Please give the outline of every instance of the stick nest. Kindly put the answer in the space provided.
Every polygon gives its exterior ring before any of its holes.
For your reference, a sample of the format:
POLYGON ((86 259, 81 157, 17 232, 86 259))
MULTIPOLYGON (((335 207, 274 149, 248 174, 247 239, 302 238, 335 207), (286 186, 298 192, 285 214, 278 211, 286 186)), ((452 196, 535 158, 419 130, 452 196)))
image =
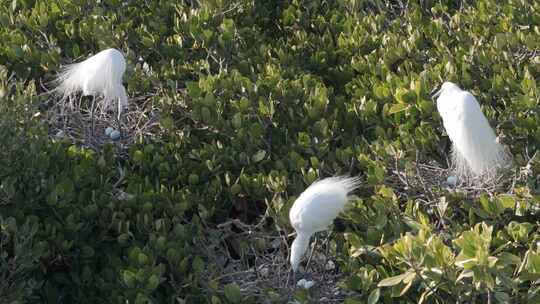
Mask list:
POLYGON ((326 252, 329 238, 324 241, 312 241, 301 267, 294 281, 289 262, 289 245, 292 241, 292 235, 287 236, 283 233, 279 235, 270 235, 262 229, 261 225, 248 225, 236 219, 219 225, 206 235, 213 237, 200 241, 204 245, 199 248, 208 259, 210 267, 205 272, 205 282, 209 282, 207 288, 214 284, 221 286, 232 283, 237 284, 244 295, 260 303, 286 303, 294 299, 295 293, 304 292, 310 297, 318 300, 318 303, 342 303, 352 292, 340 288, 340 282, 346 276, 339 270, 338 263, 326 252), (297 286, 297 281, 302 278, 316 282, 309 290, 297 286), (306 269, 304 268, 312 250, 313 254, 306 269))
MULTIPOLYGON (((459 176, 454 184, 449 181, 449 177, 455 177, 456 169, 451 166, 444 166, 433 160, 422 160, 417 156, 415 161, 403 161, 399 159, 395 159, 395 164, 388 176, 386 182, 399 190, 400 195, 406 198, 420 199, 428 203, 436 203, 444 192, 455 192, 462 193, 466 198, 473 199, 484 193, 492 197, 501 192, 512 192, 515 184, 525 178, 520 172, 515 172, 510 168, 505 168, 490 176, 483 176, 459 178, 459 176)), ((447 160, 447 164, 451 163, 447 160)))
POLYGON ((129 109, 123 111, 119 120, 115 111, 100 108, 99 97, 96 97, 95 102, 96 106, 92 120, 92 97, 83 97, 79 96, 71 97, 65 100, 51 100, 55 97, 52 96, 50 102, 51 106, 46 111, 45 119, 49 125, 50 135, 52 138, 68 140, 74 144, 95 150, 99 150, 104 145, 108 143, 114 144, 123 148, 127 148, 139 138, 155 136, 159 130, 159 115, 152 103, 152 96, 148 95, 130 99, 129 109), (120 132, 121 136, 116 141, 104 132, 109 127, 120 132))

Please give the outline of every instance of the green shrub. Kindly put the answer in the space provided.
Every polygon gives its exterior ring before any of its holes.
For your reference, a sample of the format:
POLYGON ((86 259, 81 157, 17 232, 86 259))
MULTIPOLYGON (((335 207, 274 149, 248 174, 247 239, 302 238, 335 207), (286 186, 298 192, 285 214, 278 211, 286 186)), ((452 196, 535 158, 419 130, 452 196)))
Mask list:
MULTIPOLYGON (((15 0, 0 6, 0 202, 1 226, 0 279, 1 302, 82 303, 223 303, 273 301, 281 291, 274 285, 255 296, 234 282, 219 283, 213 272, 218 266, 200 247, 211 247, 216 227, 233 219, 255 225, 265 213, 274 219, 263 232, 274 237, 279 231, 288 233, 288 207, 305 186, 318 178, 336 174, 359 174, 365 182, 352 206, 343 216, 343 227, 328 247, 345 275, 339 285, 351 291, 345 303, 431 303, 488 301, 501 303, 538 301, 540 262, 538 248, 539 159, 534 153, 540 146, 540 112, 538 106, 540 3, 521 1, 408 1, 406 7, 395 1, 254 1, 232 0, 192 1, 47 1, 15 0), (127 149, 110 143, 95 151, 52 136, 45 115, 52 99, 42 90, 61 65, 107 47, 121 48, 127 56, 126 84, 130 98, 152 95, 144 100, 160 112, 159 128, 152 139, 140 138, 127 149), (516 176, 505 189, 467 195, 436 186, 405 185, 396 180, 397 172, 419 179, 418 162, 433 161, 444 167, 449 144, 435 106, 428 95, 445 80, 455 81, 477 97, 487 117, 515 156, 516 176)), ((299 292, 292 296, 301 302, 318 301, 314 295, 299 292)))

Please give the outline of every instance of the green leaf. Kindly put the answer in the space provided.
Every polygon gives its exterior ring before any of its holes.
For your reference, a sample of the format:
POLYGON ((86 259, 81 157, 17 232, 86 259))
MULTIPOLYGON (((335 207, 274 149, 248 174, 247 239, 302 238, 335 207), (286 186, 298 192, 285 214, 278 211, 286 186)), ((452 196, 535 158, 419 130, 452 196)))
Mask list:
POLYGON ((393 189, 386 186, 381 186, 381 187, 378 192, 382 197, 389 198, 394 198, 395 196, 393 189))
POLYGON ((520 257, 515 255, 508 252, 503 252, 497 257, 499 261, 507 265, 519 265, 521 264, 521 260, 520 257))
POLYGON ((540 254, 538 253, 529 253, 527 260, 527 264, 526 267, 527 271, 531 273, 535 273, 540 274, 540 254))
POLYGON ((131 288, 134 287, 135 282, 136 280, 136 276, 133 272, 126 270, 125 270, 122 275, 124 283, 125 283, 127 287, 131 288))
POLYGON ((145 265, 149 260, 148 256, 146 254, 142 253, 141 252, 138 256, 138 261, 140 265, 145 265))
POLYGON ((138 164, 142 164, 142 163, 144 159, 144 155, 142 151, 138 150, 136 150, 133 154, 133 161, 138 164))
POLYGON ((509 300, 511 299, 509 295, 507 293, 501 292, 496 292, 495 291, 494 296, 498 303, 508 303, 512 302, 509 300))
POLYGON ((197 256, 196 256, 193 261, 193 262, 192 266, 195 273, 201 273, 203 272, 205 267, 204 262, 201 257, 197 256))
POLYGON ((524 273, 520 274, 519 279, 525 281, 535 281, 540 279, 540 273, 536 273, 522 272, 524 273))
POLYGON ((233 303, 240 303, 242 299, 241 291, 239 287, 236 283, 230 283, 232 284, 227 284, 224 288, 225 295, 227 299, 227 300, 233 303))
POLYGON ((416 272, 412 271, 414 270, 410 270, 405 273, 406 275, 403 279, 403 283, 408 284, 412 282, 413 282, 416 277, 416 272))
POLYGON ((262 150, 259 150, 257 153, 252 156, 252 161, 255 162, 259 162, 263 160, 266 155, 266 151, 262 150))
POLYGON ((503 208, 507 209, 511 209, 515 208, 516 202, 515 197, 508 195, 500 195, 502 196, 498 196, 498 200, 499 200, 503 208))
POLYGON ((404 278, 408 277, 410 274, 409 272, 405 272, 405 273, 395 276, 386 278, 380 281, 377 286, 380 287, 388 287, 396 285, 402 282, 404 278))
POLYGON ((93 248, 88 246, 84 246, 81 253, 82 257, 86 258, 90 258, 95 255, 93 254, 95 253, 93 248))
POLYGON ((380 297, 380 289, 378 288, 376 289, 374 289, 370 294, 368 298, 368 304, 373 304, 377 303, 380 297))
POLYGON ((192 98, 198 98, 202 95, 202 91, 199 86, 199 83, 194 81, 190 82, 187 82, 186 85, 188 93, 192 98))
POLYGON ((154 290, 158 287, 159 283, 159 277, 157 275, 153 274, 153 276, 152 274, 148 280, 147 285, 147 287, 148 289, 153 291, 154 290))
POLYGON ((78 57, 80 54, 80 49, 78 44, 76 43, 75 43, 72 48, 72 53, 74 57, 78 57))
MULTIPOLYGON (((402 290, 399 295, 402 296, 408 291, 413 284, 414 282, 414 280, 412 280, 408 282, 402 290)), ((405 281, 404 282, 405 284, 405 281)))
POLYGON ((404 111, 408 109, 409 107, 409 105, 404 103, 396 103, 398 104, 393 104, 388 111, 389 116, 390 115, 404 111))

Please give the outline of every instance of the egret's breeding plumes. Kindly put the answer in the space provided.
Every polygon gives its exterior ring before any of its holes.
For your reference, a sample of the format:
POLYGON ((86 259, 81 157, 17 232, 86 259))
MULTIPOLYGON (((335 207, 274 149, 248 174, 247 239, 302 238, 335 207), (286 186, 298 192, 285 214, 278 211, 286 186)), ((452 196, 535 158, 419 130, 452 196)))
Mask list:
POLYGON ((348 194, 359 187, 360 183, 359 179, 355 177, 331 177, 316 182, 309 186, 296 200, 290 210, 289 215, 291 224, 296 231, 297 235, 292 245, 291 250, 290 260, 293 271, 296 272, 302 257, 306 251, 309 244, 310 237, 316 232, 325 230, 345 207, 349 199, 348 194))
POLYGON ((57 86, 54 90, 57 94, 61 95, 63 101, 79 92, 84 96, 102 97, 102 101, 100 104, 102 110, 110 108, 114 101, 118 100, 118 116, 126 106, 127 108, 128 102, 126 91, 122 83, 122 79, 126 68, 126 62, 122 53, 113 48, 104 50, 89 58, 81 62, 69 65, 63 68, 56 79, 57 86))
POLYGON ((498 169, 505 167, 510 163, 511 158, 504 148, 498 141, 494 132, 483 113, 475 97, 468 92, 460 89, 456 84, 449 82, 444 82, 440 90, 433 96, 437 98, 437 108, 442 118, 445 129, 453 145, 452 150, 452 159, 456 174, 460 179, 475 178, 479 178, 483 181, 494 177, 498 169))

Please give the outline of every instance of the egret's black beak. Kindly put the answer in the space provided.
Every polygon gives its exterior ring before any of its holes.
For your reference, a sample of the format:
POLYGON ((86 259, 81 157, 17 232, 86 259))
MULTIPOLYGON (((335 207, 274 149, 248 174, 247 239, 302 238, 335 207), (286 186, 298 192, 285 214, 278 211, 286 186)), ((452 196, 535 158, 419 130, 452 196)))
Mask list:
POLYGON ((431 98, 433 102, 437 101, 434 99, 436 98, 441 94, 442 90, 441 88, 440 90, 436 91, 431 97, 431 98))

